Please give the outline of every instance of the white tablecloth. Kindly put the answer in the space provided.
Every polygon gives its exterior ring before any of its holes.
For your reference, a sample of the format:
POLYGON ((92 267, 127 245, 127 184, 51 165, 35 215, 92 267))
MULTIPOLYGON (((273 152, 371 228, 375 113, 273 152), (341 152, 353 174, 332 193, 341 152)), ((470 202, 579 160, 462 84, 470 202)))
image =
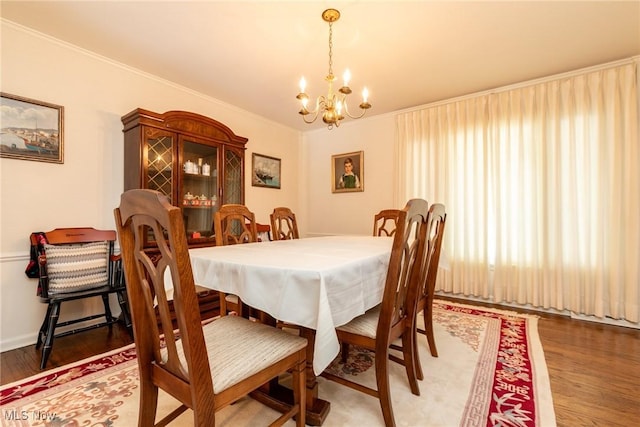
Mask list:
POLYGON ((255 243, 205 248, 191 249, 190 254, 196 283, 202 286, 238 295, 247 304, 265 312, 280 320, 316 330, 313 367, 316 374, 321 373, 339 352, 339 343, 334 328, 346 323, 381 302, 392 243, 392 239, 387 237, 353 236, 328 236, 291 240, 255 243))

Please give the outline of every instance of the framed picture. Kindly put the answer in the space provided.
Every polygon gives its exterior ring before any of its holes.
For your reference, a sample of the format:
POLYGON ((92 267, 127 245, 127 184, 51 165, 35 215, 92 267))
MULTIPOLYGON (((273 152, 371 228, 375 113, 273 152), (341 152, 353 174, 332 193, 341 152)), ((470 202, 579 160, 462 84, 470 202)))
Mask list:
POLYGON ((4 93, 0 93, 1 124, 0 135, 0 157, 55 163, 63 164, 63 117, 64 107, 4 93))
POLYGON ((281 189, 281 159, 260 154, 254 153, 252 155, 252 186, 272 188, 281 189))
POLYGON ((332 192, 336 193, 349 192, 359 192, 364 191, 364 155, 363 151, 332 155, 331 165, 332 169, 331 177, 332 183, 332 192))

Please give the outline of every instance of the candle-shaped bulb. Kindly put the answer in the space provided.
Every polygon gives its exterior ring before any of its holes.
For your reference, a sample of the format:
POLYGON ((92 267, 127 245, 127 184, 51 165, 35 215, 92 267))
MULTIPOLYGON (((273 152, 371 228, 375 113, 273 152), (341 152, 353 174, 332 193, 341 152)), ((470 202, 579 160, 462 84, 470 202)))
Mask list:
POLYGON ((367 103, 369 94, 368 89, 365 87, 363 90, 362 94, 363 98, 363 103, 367 103))
POLYGON ((351 76, 349 69, 346 69, 343 76, 344 86, 347 87, 348 87, 351 76))
POLYGON ((303 76, 300 80, 299 84, 300 88, 300 92, 303 93, 305 92, 306 86, 306 81, 303 76))

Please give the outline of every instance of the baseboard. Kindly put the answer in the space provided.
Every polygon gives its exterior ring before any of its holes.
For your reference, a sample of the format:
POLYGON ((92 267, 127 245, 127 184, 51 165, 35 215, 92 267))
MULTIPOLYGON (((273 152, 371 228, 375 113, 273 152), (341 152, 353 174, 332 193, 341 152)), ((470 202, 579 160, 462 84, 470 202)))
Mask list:
POLYGON ((21 336, 15 337, 9 340, 0 340, 0 353, 31 345, 35 345, 37 337, 37 333, 32 333, 30 334, 26 334, 21 336))
POLYGON ((466 300, 471 302, 475 302, 499 305, 505 307, 528 310, 548 314, 564 316, 568 317, 572 319, 604 324, 608 325, 625 327, 640 330, 640 323, 634 323, 625 320, 608 318, 601 318, 594 316, 577 314, 568 310, 558 310, 551 308, 547 309, 533 306, 529 304, 523 305, 511 303, 497 303, 488 299, 445 292, 437 291, 435 296, 442 296, 466 300))

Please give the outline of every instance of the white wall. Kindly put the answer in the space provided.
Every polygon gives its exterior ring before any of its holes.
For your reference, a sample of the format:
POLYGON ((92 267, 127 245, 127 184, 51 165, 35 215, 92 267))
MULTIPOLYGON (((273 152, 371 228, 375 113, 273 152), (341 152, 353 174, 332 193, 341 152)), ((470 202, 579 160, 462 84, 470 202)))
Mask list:
MULTIPOLYGON (((226 124, 237 134, 248 138, 246 156, 246 204, 255 212, 258 222, 268 223, 268 216, 274 206, 290 206, 295 212, 302 209, 299 203, 302 149, 300 132, 277 124, 168 82, 115 63, 5 21, 1 21, 1 73, 0 88, 2 92, 64 106, 64 165, 2 158, 0 166, 0 351, 35 343, 35 337, 44 316, 46 306, 35 295, 36 281, 25 276, 24 271, 28 260, 30 232, 69 226, 92 226, 98 228, 114 228, 113 212, 123 188, 123 141, 121 116, 139 107, 159 112, 170 110, 186 110, 206 115, 226 124), (282 159, 282 190, 250 186, 251 155, 253 151, 282 159)), ((64 306, 61 321, 77 311, 93 309, 80 304, 64 306)), ((113 304, 114 311, 118 313, 117 304, 113 304)))
MULTIPOLYGON (((2 33, 0 87, 3 92, 64 106, 64 165, 2 158, 0 164, 0 351, 33 344, 46 308, 35 295, 36 282, 24 275, 29 253, 28 233, 69 226, 115 227, 112 214, 123 188, 123 141, 121 116, 138 107, 153 111, 184 110, 206 115, 226 124, 237 134, 249 138, 246 155, 245 202, 255 214, 258 222, 268 223, 269 214, 275 206, 288 206, 296 212, 302 236, 333 234, 371 234, 373 215, 381 209, 404 206, 394 204, 394 124, 392 116, 376 116, 353 121, 347 120, 340 127, 330 131, 324 128, 301 133, 171 83, 108 60, 0 19, 2 33), (331 193, 331 155, 364 150, 364 193, 331 193), (281 190, 251 186, 250 168, 253 151, 282 159, 281 190)), ((92 305, 85 302, 63 307, 61 321, 80 311, 95 311, 99 301, 92 305)), ((114 312, 120 311, 113 303, 114 312)))
POLYGON ((371 234, 373 225, 373 215, 383 209, 405 206, 403 200, 400 205, 394 204, 395 196, 394 149, 395 143, 394 134, 395 124, 392 116, 385 115, 351 121, 347 119, 339 128, 330 130, 320 129, 304 133, 305 160, 307 196, 303 203, 306 208, 307 231, 309 236, 329 234, 371 234), (332 155, 347 153, 363 150, 364 164, 364 192, 332 193, 331 160, 332 155))

